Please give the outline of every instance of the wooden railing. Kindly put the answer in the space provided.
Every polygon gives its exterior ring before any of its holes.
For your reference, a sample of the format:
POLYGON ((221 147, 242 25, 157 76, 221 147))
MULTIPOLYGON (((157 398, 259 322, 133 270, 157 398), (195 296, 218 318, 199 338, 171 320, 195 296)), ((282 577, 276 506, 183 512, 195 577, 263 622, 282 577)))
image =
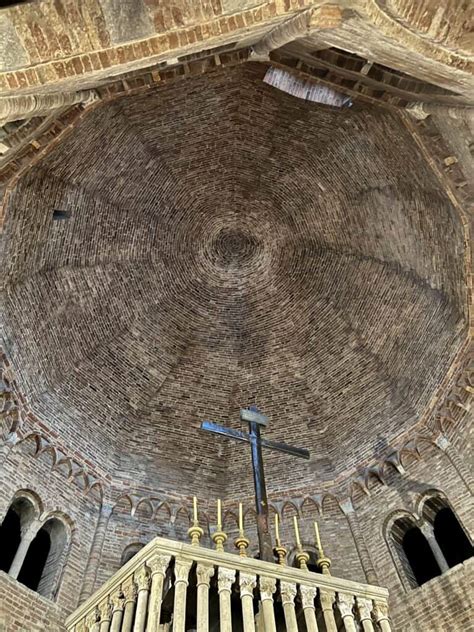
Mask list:
POLYGON ((155 538, 125 565, 105 584, 71 615, 66 622, 68 632, 183 632, 187 630, 210 631, 276 632, 277 630, 317 632, 390 632, 386 589, 299 569, 160 538, 155 538))

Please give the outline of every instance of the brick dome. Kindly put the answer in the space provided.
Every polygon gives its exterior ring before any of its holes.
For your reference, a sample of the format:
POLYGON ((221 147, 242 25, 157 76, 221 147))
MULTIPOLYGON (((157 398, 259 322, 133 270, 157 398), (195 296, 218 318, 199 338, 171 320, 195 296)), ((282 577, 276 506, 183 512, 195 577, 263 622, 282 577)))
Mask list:
POLYGON ((110 101, 86 112, 68 135, 17 181, 6 208, 3 299, 8 350, 21 387, 33 411, 110 476, 162 490, 234 495, 252 487, 245 447, 200 433, 199 424, 204 417, 238 427, 238 408, 255 402, 271 419, 265 436, 307 447, 313 456, 307 465, 282 454, 267 454, 268 487, 274 493, 333 482, 405 432, 426 413, 463 339, 465 330, 465 290, 462 229, 457 213, 399 115, 381 107, 333 108, 301 101, 263 83, 263 66, 252 65, 222 70, 110 101), (53 211, 67 211, 69 218, 57 222, 53 211))

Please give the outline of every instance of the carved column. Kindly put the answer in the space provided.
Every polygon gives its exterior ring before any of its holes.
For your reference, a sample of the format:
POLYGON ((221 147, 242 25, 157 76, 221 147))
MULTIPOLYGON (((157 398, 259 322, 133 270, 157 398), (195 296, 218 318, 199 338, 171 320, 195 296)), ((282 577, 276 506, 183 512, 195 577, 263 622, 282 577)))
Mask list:
POLYGON ((158 632, 161 613, 161 609, 163 594, 163 586, 166 573, 172 556, 154 554, 147 562, 147 564, 151 571, 151 582, 149 606, 147 624, 146 628, 147 632, 158 632))
POLYGON ((386 602, 376 602, 375 605, 374 612, 376 620, 379 625, 382 632, 391 632, 391 627, 388 616, 388 606, 386 602))
POLYGON ((442 573, 449 571, 449 566, 435 537, 433 527, 430 523, 425 522, 421 525, 420 529, 423 534, 427 540, 429 544, 435 558, 442 573))
POLYGON ((341 508, 347 519, 354 541, 358 555, 368 583, 378 585, 379 581, 367 546, 362 532, 360 527, 358 518, 355 511, 351 500, 349 499, 340 504, 341 508))
POLYGON ((111 632, 120 632, 122 623, 124 606, 124 599, 121 595, 121 590, 113 594, 111 598, 112 609, 111 632))
POLYGON ((320 589, 320 598, 322 610, 327 632, 338 632, 336 623, 334 615, 333 605, 335 598, 335 593, 324 589, 320 589))
POLYGON ((262 605, 265 632, 276 632, 276 627, 273 603, 273 594, 276 588, 276 580, 272 578, 260 577, 259 583, 260 589, 260 594, 262 605))
POLYGON ((112 611, 112 605, 108 597, 101 602, 99 604, 98 608, 100 616, 100 621, 99 632, 110 632, 110 627, 112 611))
POLYGON ((338 593, 337 605, 344 623, 344 627, 347 632, 356 632, 356 627, 353 613, 354 597, 351 595, 343 593, 338 593))
POLYGON ((41 526, 40 521, 36 520, 27 525, 24 534, 22 533, 21 541, 11 565, 8 574, 15 579, 17 579, 22 566, 31 543, 41 526))
POLYGON ((315 609, 316 588, 308 586, 304 586, 300 585, 300 591, 307 632, 318 632, 318 628, 317 623, 315 609))
POLYGON ((176 559, 175 566, 175 590, 173 616, 173 632, 185 632, 186 608, 186 597, 189 573, 192 565, 192 561, 176 559))
POLYGON ((135 606, 137 595, 137 590, 132 576, 130 576, 122 583, 122 590, 125 598, 123 620, 121 632, 131 632, 135 610, 135 606))
POLYGON ((231 593, 232 585, 235 580, 235 571, 227 568, 219 568, 218 573, 218 588, 219 596, 220 618, 220 632, 232 632, 231 602, 231 593))
POLYGON ((296 617, 294 600, 297 592, 296 584, 285 582, 280 582, 280 591, 284 613, 287 632, 298 632, 297 620, 296 617))
POLYGON ((255 623, 253 605, 253 592, 256 586, 256 576, 254 575, 239 573, 240 592, 242 609, 243 625, 244 632, 255 632, 255 623))
POLYGON ((209 592, 210 580, 214 573, 214 567, 211 565, 201 563, 196 566, 197 588, 197 632, 208 632, 209 628, 209 592))
POLYGON ((90 551, 86 570, 79 601, 80 605, 93 593, 98 569, 100 562, 104 542, 109 519, 112 512, 112 507, 104 503, 101 508, 94 536, 94 539, 90 551))
POLYGON ((144 632, 145 628, 150 580, 149 573, 144 563, 135 573, 134 576, 135 583, 137 587, 138 593, 137 604, 133 632, 144 632))
POLYGON ((356 601, 360 619, 364 632, 374 632, 374 628, 371 615, 373 607, 372 601, 370 599, 366 599, 357 597, 356 601))

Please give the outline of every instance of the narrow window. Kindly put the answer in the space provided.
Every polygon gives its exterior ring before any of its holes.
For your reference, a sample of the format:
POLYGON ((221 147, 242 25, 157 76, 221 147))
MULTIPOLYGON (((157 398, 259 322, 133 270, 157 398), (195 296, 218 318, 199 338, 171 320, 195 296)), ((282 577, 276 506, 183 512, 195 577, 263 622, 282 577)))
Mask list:
POLYGON ((452 567, 465 561, 473 555, 473 547, 451 508, 449 507, 444 507, 439 509, 435 516, 433 525, 434 529, 434 534, 442 551, 448 565, 452 567))
POLYGON ((420 586, 435 577, 442 574, 427 540, 418 527, 412 527, 404 534, 402 542, 403 549, 417 583, 420 586))
POLYGON ((127 546, 124 550, 121 557, 120 566, 122 566, 135 556, 144 546, 144 544, 138 543, 134 543, 127 546))
POLYGON ((0 527, 0 570, 8 573, 9 570, 21 541, 21 526, 20 517, 13 507, 10 507, 0 527))
POLYGON ((33 540, 30 545, 18 577, 18 581, 34 591, 37 590, 41 577, 51 546, 51 541, 48 533, 42 527, 33 540))

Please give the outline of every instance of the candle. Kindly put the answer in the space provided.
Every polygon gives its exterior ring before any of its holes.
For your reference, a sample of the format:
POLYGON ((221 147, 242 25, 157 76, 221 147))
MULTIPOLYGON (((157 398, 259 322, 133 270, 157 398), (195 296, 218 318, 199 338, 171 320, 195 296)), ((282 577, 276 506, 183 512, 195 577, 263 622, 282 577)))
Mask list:
POLYGON ((243 507, 242 503, 239 503, 239 531, 243 532, 244 531, 243 512, 243 507))
POLYGON ((275 537, 277 546, 281 546, 279 528, 279 518, 277 512, 275 515, 275 537))
POLYGON ((296 537, 296 543, 298 547, 301 547, 301 544, 299 531, 297 518, 295 515, 293 518, 295 535, 296 537))
POLYGON ((217 501, 217 527, 219 531, 222 529, 222 508, 221 501, 219 498, 217 501))
POLYGON ((193 517, 194 523, 197 523, 198 521, 197 501, 197 500, 196 496, 194 496, 193 499, 193 517))
POLYGON ((318 524, 317 522, 314 522, 314 526, 316 539, 316 546, 320 555, 323 553, 322 548, 319 531, 318 524))

